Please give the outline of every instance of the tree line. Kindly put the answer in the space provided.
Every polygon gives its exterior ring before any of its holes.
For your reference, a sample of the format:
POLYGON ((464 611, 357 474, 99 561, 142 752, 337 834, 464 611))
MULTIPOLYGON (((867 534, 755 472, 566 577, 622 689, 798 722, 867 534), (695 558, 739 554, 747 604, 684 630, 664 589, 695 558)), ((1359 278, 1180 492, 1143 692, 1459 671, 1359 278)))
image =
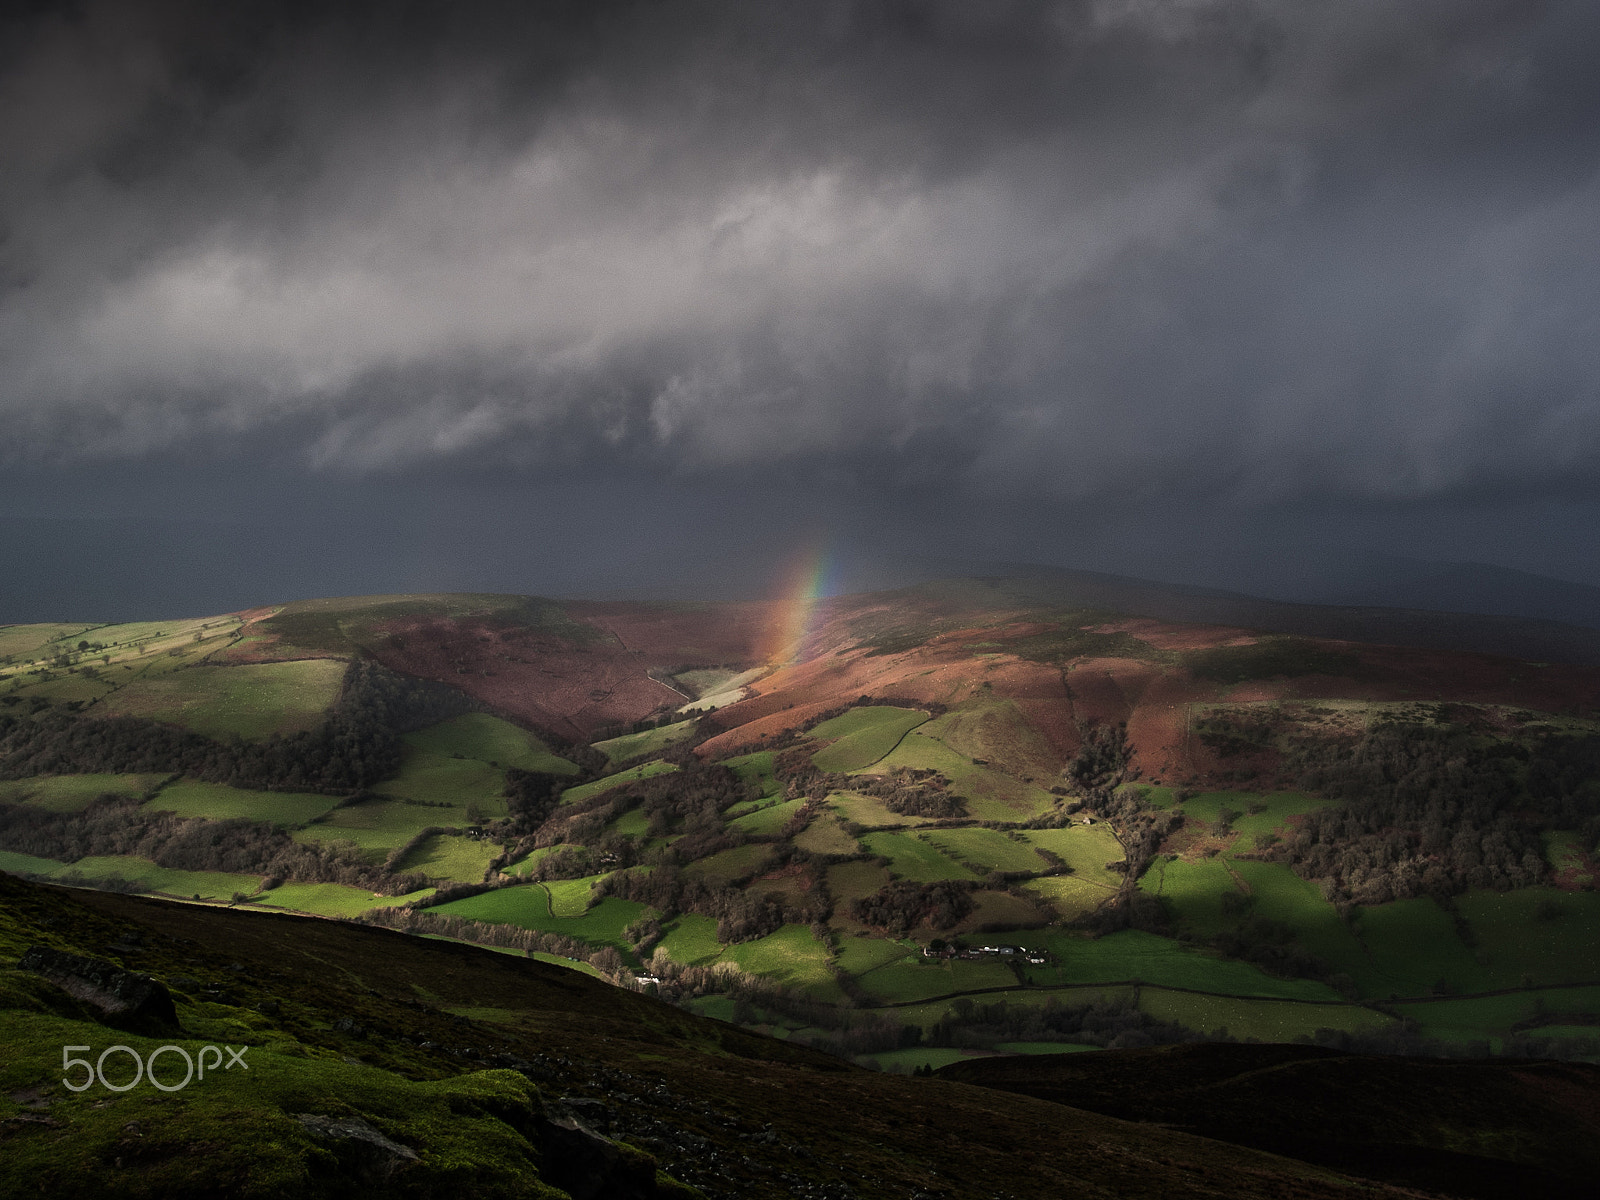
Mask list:
POLYGON ((16 852, 71 863, 90 856, 137 856, 171 869, 260 875, 279 882, 288 879, 346 884, 396 896, 428 885, 425 877, 418 874, 395 875, 382 866, 368 862, 354 845, 295 842, 287 832, 268 823, 241 819, 217 821, 143 810, 139 799, 107 795, 78 812, 62 813, 25 805, 0 805, 0 845, 16 852))

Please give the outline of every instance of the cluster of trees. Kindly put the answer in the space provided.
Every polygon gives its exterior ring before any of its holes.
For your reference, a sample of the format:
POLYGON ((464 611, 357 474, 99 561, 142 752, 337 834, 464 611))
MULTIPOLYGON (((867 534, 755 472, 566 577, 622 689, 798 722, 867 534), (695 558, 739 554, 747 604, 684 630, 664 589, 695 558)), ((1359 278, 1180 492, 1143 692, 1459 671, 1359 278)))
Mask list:
POLYGON ((236 737, 222 742, 150 720, 135 718, 96 719, 51 712, 36 719, 0 714, 0 778, 16 779, 46 774, 119 773, 175 773, 241 788, 350 794, 395 774, 400 764, 399 735, 478 708, 477 702, 444 685, 398 675, 372 662, 357 660, 349 665, 339 697, 323 724, 315 730, 248 742, 236 737))
POLYGON ((1125 722, 1107 726, 1090 722, 1079 726, 1080 748, 1065 769, 1065 774, 1077 791, 1092 801, 1099 800, 1123 781, 1132 758, 1133 748, 1128 741, 1125 722))
POLYGON ((826 921, 832 910, 825 889, 814 885, 802 902, 792 902, 786 893, 770 892, 684 876, 675 865, 662 865, 647 871, 616 872, 597 882, 594 892, 596 900, 608 895, 639 902, 658 910, 665 921, 681 913, 695 913, 717 921, 717 939, 727 945, 764 937, 791 923, 813 924, 826 921))
POLYGON ((962 996, 929 1030, 923 1042, 929 1046, 992 1049, 997 1043, 1015 1041, 1052 1041, 1073 1042, 1115 1049, 1185 1042, 1235 1040, 1224 1034, 1208 1036, 1181 1025, 1160 1020, 1140 1010, 1135 1000, 1127 997, 1100 1000, 1084 1005, 1067 1005, 1052 997, 1043 1005, 995 1003, 984 1004, 962 996))
POLYGON ((936 929, 950 929, 973 911, 975 906, 971 894, 973 881, 940 881, 921 884, 905 880, 897 880, 887 885, 871 896, 851 901, 850 917, 865 924, 892 931, 909 931, 925 923, 936 929))
POLYGON ((170 869, 224 872, 347 884, 394 896, 428 885, 423 875, 397 875, 366 860, 354 845, 295 842, 285 831, 266 823, 240 819, 216 821, 143 811, 139 800, 106 795, 78 812, 60 813, 23 805, 0 806, 0 845, 21 853, 69 862, 92 856, 138 856, 170 869))
POLYGON ((774 757, 774 773, 782 785, 785 799, 799 799, 823 800, 830 793, 855 786, 857 782, 854 778, 841 774, 822 771, 812 764, 813 746, 801 745, 777 752, 774 757))
POLYGON ((1303 739, 1290 750, 1285 763, 1299 787, 1345 802, 1307 815, 1292 836, 1264 853, 1289 864, 1304 877, 1321 880, 1329 898, 1342 903, 1375 904, 1427 894, 1443 897, 1476 887, 1510 888, 1538 884, 1549 875, 1539 834, 1548 829, 1578 829, 1591 847, 1600 836, 1600 736, 1547 736, 1527 741, 1483 738, 1463 728, 1390 724, 1375 728, 1356 740, 1303 739))
POLYGON ((510 767, 505 769, 505 784, 503 794, 506 799, 513 832, 534 830, 544 823, 556 809, 563 789, 573 784, 567 776, 510 767))
POLYGON ((951 782, 934 769, 894 768, 887 777, 877 777, 863 786, 859 780, 855 781, 857 789, 884 801, 886 807, 895 813, 940 819, 966 817, 968 813, 964 800, 946 790, 951 782))

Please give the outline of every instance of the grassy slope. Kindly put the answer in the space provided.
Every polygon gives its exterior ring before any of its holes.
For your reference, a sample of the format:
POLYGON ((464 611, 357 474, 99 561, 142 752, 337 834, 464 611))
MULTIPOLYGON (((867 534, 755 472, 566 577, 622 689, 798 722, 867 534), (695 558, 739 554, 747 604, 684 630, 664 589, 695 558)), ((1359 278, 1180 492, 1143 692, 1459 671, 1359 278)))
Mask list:
POLYGON ((558 756, 537 736, 501 718, 484 713, 467 713, 418 732, 406 735, 405 741, 418 750, 435 756, 471 759, 500 768, 510 767, 555 774, 575 774, 578 769, 576 765, 558 756))
POLYGON ((624 782, 647 778, 677 770, 676 764, 656 761, 648 763, 581 785, 563 790, 560 803, 567 804, 588 799, 624 782))
POLYGON ((282 826, 301 825, 331 812, 339 802, 339 797, 311 794, 249 791, 201 781, 184 779, 164 786, 144 807, 149 811, 170 812, 179 816, 217 820, 246 819, 270 822, 282 826))
POLYGON ((0 803, 24 803, 53 812, 75 812, 83 809, 100 796, 108 794, 125 797, 140 797, 152 791, 165 777, 158 774, 87 774, 83 775, 42 776, 18 780, 0 781, 0 803))
POLYGON ((623 1135, 661 1149, 661 1165, 716 1185, 716 1192, 762 1199, 849 1186, 865 1200, 908 1195, 933 1176, 964 1194, 989 1194, 998 1186, 1022 1200, 1093 1190, 1109 1194, 1327 1198, 1389 1195, 1275 1158, 1018 1097, 858 1071, 795 1046, 689 1016, 540 962, 335 923, 190 908, 95 895, 85 917, 52 908, 46 930, 22 901, 0 904, 0 1023, 12 1053, 0 1065, 0 1120, 19 1114, 19 1097, 41 1087, 59 1135, 25 1129, 0 1160, 0 1191, 54 1196, 102 1192, 130 1198, 365 1194, 328 1160, 315 1151, 291 1113, 357 1115, 420 1154, 420 1165, 384 1186, 387 1194, 527 1195, 537 1160, 554 1170, 557 1157, 537 1154, 523 1135, 538 1104, 527 1078, 482 1067, 502 1049, 529 1060, 548 1095, 595 1093, 589 1081, 605 1077, 634 1098, 614 1109, 623 1135), (83 949, 122 940, 130 916, 145 924, 137 965, 161 977, 182 973, 226 988, 226 1002, 180 997, 184 1034, 152 1039, 112 1032, 74 1015, 51 1013, 37 982, 10 969, 21 946, 39 939, 83 949), (61 1044, 104 1047, 113 1039, 145 1050, 166 1042, 246 1044, 250 1074, 220 1075, 169 1100, 143 1086, 127 1094, 70 1096, 57 1088, 61 1044), (346 1015, 372 1033, 338 1033, 331 1026, 346 1015), (270 1017, 250 1007, 267 998, 281 1003, 270 1017), (749 1137, 767 1127, 775 1133, 771 1144, 749 1137), (1041 1143, 1041 1125, 1057 1134, 1041 1143))
POLYGON ((140 679, 114 692, 95 707, 97 716, 138 716, 181 725, 209 737, 222 738, 233 735, 256 740, 273 733, 287 734, 314 728, 338 696, 347 664, 329 658, 289 662, 195 667, 184 671, 140 679))
POLYGON ((880 761, 895 748, 906 734, 929 719, 927 712, 884 706, 868 706, 854 708, 813 728, 809 736, 821 740, 831 740, 831 744, 812 755, 812 761, 819 770, 842 773, 865 769, 880 761))
POLYGON ((615 763, 645 755, 655 755, 676 742, 693 735, 696 725, 694 720, 686 720, 632 734, 628 734, 594 743, 594 748, 604 753, 611 762, 615 763))

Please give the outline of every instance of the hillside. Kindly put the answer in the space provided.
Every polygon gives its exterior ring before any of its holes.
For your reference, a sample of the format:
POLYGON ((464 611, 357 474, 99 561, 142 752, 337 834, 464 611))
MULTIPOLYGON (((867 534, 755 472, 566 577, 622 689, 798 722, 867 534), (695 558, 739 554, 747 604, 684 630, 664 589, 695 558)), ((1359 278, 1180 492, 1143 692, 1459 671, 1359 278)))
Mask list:
MULTIPOLYGON (((0 1018, 9 1052, 0 1067, 0 1189, 8 1194, 146 1197, 385 1196, 821 1197, 836 1200, 944 1196, 1054 1197, 1067 1194, 1333 1198, 1415 1195, 1386 1185, 1383 1154, 1333 1170, 1209 1138, 983 1087, 864 1071, 822 1054, 687 1014, 540 961, 356 926, 29 885, 0 874, 0 1018), (204 1065, 206 1046, 221 1044, 238 1060, 185 1083, 182 1050, 204 1065), (60 1046, 101 1066, 78 1093, 81 1067, 59 1061, 60 1046), (162 1090, 134 1078, 130 1054, 150 1060, 162 1090)), ((1542 1150, 1490 1156, 1501 1178, 1543 1183, 1587 1167, 1582 1146, 1551 1152, 1536 1105, 1500 1127, 1542 1150)), ((1158 1092, 1162 1064, 1139 1060, 1134 1069, 1158 1092)), ((1388 1078, 1404 1087, 1420 1064, 1395 1063, 1388 1078)))
MULTIPOLYGON (((1442 647, 1311 636, 1322 609, 1272 623, 1194 623, 1234 601, 1096 577, 959 580, 791 606, 562 603, 517 596, 354 597, 141 626, 0 627, 0 870, 105 889, 324 916, 544 953, 691 1009, 897 1071, 982 1055, 1236 1039, 1438 1054, 1599 1055, 1600 667, 1442 647)), ((1415 614, 1377 614, 1368 626, 1404 633, 1415 614)), ((1467 636, 1442 617, 1443 641, 1467 636)))

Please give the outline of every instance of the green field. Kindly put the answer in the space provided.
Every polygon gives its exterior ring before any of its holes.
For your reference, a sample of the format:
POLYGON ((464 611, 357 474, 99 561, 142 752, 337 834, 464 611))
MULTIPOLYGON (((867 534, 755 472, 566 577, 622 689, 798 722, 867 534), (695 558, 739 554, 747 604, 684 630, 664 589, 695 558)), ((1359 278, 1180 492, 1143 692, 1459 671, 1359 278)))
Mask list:
POLYGON ((85 858, 58 868, 51 874, 58 879, 80 876, 89 881, 102 881, 117 878, 138 884, 141 890, 184 898, 198 897, 207 900, 228 900, 236 893, 254 894, 260 886, 260 876, 220 872, 179 870, 161 867, 147 859, 131 856, 98 856, 85 858))
POLYGON ((721 955, 723 947, 716 937, 716 920, 697 914, 682 914, 664 927, 664 938, 656 945, 674 961, 682 965, 701 965, 715 961, 721 955))
POLYGON ((1072 868, 1074 875, 1083 881, 1117 887, 1122 883, 1122 876, 1106 869, 1105 863, 1123 860, 1125 853, 1109 825, 1099 821, 1093 825, 1075 825, 1064 828, 1020 831, 1031 845, 1051 852, 1072 868))
POLYGON ((819 770, 842 773, 866 769, 891 752, 906 734, 929 719, 927 712, 886 706, 865 706, 851 709, 839 716, 823 722, 810 730, 810 737, 821 740, 834 739, 830 745, 812 755, 812 762, 819 770))
POLYGON ((1022 885, 1024 890, 1040 897, 1063 920, 1070 921, 1094 911, 1113 897, 1116 890, 1108 886, 1092 883, 1074 876, 1052 876, 1031 880, 1022 885))
POLYGON ((760 835, 777 833, 783 824, 796 814, 806 802, 803 798, 772 804, 728 821, 728 825, 744 830, 748 834, 760 835))
POLYGON ((771 751, 760 751, 722 760, 722 764, 732 770, 742 779, 757 786, 762 797, 777 796, 779 788, 774 765, 775 753, 771 751))
POLYGON ((806 829, 794 836, 794 842, 799 848, 813 854, 824 855, 849 855, 857 852, 857 841, 843 830, 837 819, 830 815, 823 815, 814 818, 806 829))
POLYGON ((595 945, 612 945, 626 953, 629 948, 623 931, 648 911, 643 904, 608 897, 579 917, 552 916, 549 896, 542 886, 514 886, 495 890, 430 908, 422 911, 482 921, 511 924, 527 929, 561 934, 595 945))
POLYGON ((845 937, 840 940, 836 962, 840 968, 852 975, 858 976, 893 962, 919 955, 919 951, 899 942, 879 937, 845 937))
POLYGON ((29 661, 51 642, 63 643, 63 648, 75 644, 80 638, 101 639, 93 632, 99 627, 80 623, 39 623, 0 625, 0 662, 17 661, 29 661))
POLYGON ((603 876, 597 874, 592 876, 548 882, 540 885, 548 894, 550 911, 557 918, 580 918, 591 906, 593 885, 603 876))
POLYGON ((976 1052, 953 1048, 924 1047, 889 1051, 863 1056, 859 1061, 872 1061, 885 1071, 909 1072, 928 1065, 935 1069, 967 1058, 984 1056, 976 1052))
POLYGON ((476 805, 483 820, 503 816, 507 812, 504 796, 505 779, 503 770, 476 759, 450 757, 430 752, 413 745, 403 746, 401 769, 396 776, 377 785, 373 790, 381 795, 451 806, 455 813, 439 810, 438 818, 422 823, 444 825, 467 822, 467 805, 476 805))
POLYGON ((909 731, 893 750, 871 767, 875 773, 885 773, 897 767, 937 770, 951 781, 950 791, 964 799, 972 816, 979 820, 1016 821, 1029 819, 1053 808, 1056 800, 1043 788, 974 762, 939 739, 938 732, 947 726, 950 713, 909 731))
POLYGON ((468 713, 405 736, 405 742, 420 751, 438 757, 456 757, 475 760, 500 768, 513 767, 524 770, 566 775, 578 772, 577 765, 558 756, 537 736, 503 719, 484 713, 468 713))
POLYGON ((1558 873, 1565 872, 1571 876, 1568 886, 1592 886, 1597 882, 1596 873, 1591 865, 1582 841, 1574 831, 1553 831, 1544 833, 1545 855, 1552 868, 1558 873))
POLYGON ((166 786, 143 807, 150 811, 170 812, 183 817, 216 820, 245 819, 268 822, 281 826, 298 826, 330 812, 340 802, 338 797, 301 793, 249 791, 201 781, 184 779, 166 786))
POLYGON ((505 873, 513 875, 525 875, 531 870, 544 858, 557 852, 570 849, 581 848, 569 843, 561 843, 552 846, 535 849, 508 865, 504 869, 505 873))
POLYGON ((883 827, 915 827, 933 822, 936 818, 897 814, 888 808, 883 800, 851 792, 829 794, 827 802, 844 820, 866 828, 883 827))
POLYGON ((585 784, 566 789, 561 796, 561 804, 570 804, 589 799, 622 783, 646 778, 678 770, 675 764, 656 761, 625 770, 585 784))
POLYGON ((66 868, 66 864, 52 859, 36 857, 18 852, 0 850, 0 870, 17 874, 48 876, 66 868))
POLYGON ((888 869, 869 862, 856 861, 836 864, 828 868, 827 879, 829 890, 836 900, 841 902, 870 896, 891 881, 888 869))
POLYGON ((728 882, 753 875, 770 856, 772 847, 764 843, 749 843, 719 852, 689 864, 684 870, 685 877, 728 882))
POLYGON ((1130 929, 1096 938, 1078 937, 1060 930, 1020 931, 1003 935, 1011 944, 1048 949, 1057 957, 1055 965, 1026 967, 1028 980, 1044 986, 1128 981, 1248 997, 1341 1001, 1341 996, 1327 985, 1313 981, 1276 979, 1250 964, 1210 954, 1186 946, 1176 940, 1130 929))
POLYGON ((972 879, 974 873, 916 835, 904 833, 878 831, 863 835, 861 840, 870 853, 888 858, 890 871, 900 878, 916 882, 934 882, 943 880, 972 879))
POLYGON ((429 888, 398 896, 378 896, 367 890, 340 884, 290 882, 252 898, 255 907, 276 908, 332 917, 354 917, 373 908, 398 906, 431 895, 435 889, 429 888))
POLYGON ((1487 978, 1492 987, 1518 986, 1526 977, 1541 985, 1600 981, 1600 894, 1589 892, 1561 892, 1548 888, 1528 888, 1506 892, 1474 891, 1457 898, 1457 907, 1467 921, 1477 941, 1476 952, 1487 957, 1487 978))
POLYGON ((1015 841, 1000 831, 980 828, 929 830, 916 836, 981 875, 994 870, 1012 872, 1037 872, 1049 869, 1049 865, 1025 842, 1015 841))
POLYGON ((349 841, 367 853, 370 858, 379 859, 389 851, 397 849, 429 827, 456 827, 465 819, 461 810, 408 805, 401 801, 379 798, 359 801, 334 810, 325 818, 294 832, 294 840, 305 842, 349 841))
POLYGON ((1096 1051, 1103 1047, 1091 1044, 1056 1041, 1042 1042, 1007 1042, 995 1044, 995 1050, 1006 1054, 1027 1055, 1042 1055, 1096 1051))
POLYGON ((165 776, 158 774, 85 774, 79 775, 40 776, 25 779, 0 781, 0 803, 23 803, 52 812, 79 812, 103 794, 139 798, 161 783, 165 776))
POLYGON ((975 909, 956 926, 957 931, 963 933, 989 928, 1039 928, 1049 922, 1048 908, 1030 899, 1020 898, 1005 891, 990 889, 979 889, 972 893, 975 909))
POLYGON ((820 999, 843 1000, 829 967, 827 950, 804 925, 786 925, 767 937, 729 947, 723 958, 736 963, 747 971, 777 980, 787 986, 799 988, 820 999))
POLYGON ((593 743, 595 749, 600 750, 613 764, 648 754, 657 755, 671 745, 693 735, 697 726, 696 720, 690 719, 593 743))
MULTIPOLYGON (((1400 1004, 1396 1009, 1403 1017, 1417 1021, 1428 1035, 1451 1040, 1468 1040, 1487 1037, 1497 1038, 1511 1032, 1514 1024, 1577 1014, 1600 1016, 1600 987, 1553 989, 1477 998, 1447 999, 1400 1004)), ((1590 1036, 1600 1037, 1600 1027, 1590 1026, 1590 1036)))
POLYGON ((439 834, 431 836, 406 855, 396 867, 399 872, 420 872, 429 878, 472 883, 482 882, 490 861, 500 853, 500 847, 493 842, 461 836, 439 834))
POLYGON ((1158 1018, 1212 1034, 1225 1033, 1240 1039, 1256 1039, 1269 1042, 1287 1042, 1311 1035, 1323 1028, 1354 1032, 1376 1030, 1394 1024, 1394 1019, 1355 1004, 1325 1005, 1195 995, 1148 987, 1140 990, 1140 1009, 1158 1018))
POLYGON ((163 675, 146 674, 98 702, 96 716, 137 716, 177 724, 216 739, 233 735, 257 740, 274 733, 284 734, 314 729, 338 696, 348 664, 330 659, 220 666, 203 665, 163 675))
POLYGON ((916 957, 898 959, 858 976, 858 982, 870 995, 889 1003, 920 1001, 951 994, 1016 986, 1016 979, 1010 969, 999 962, 953 960, 943 963, 916 957))

